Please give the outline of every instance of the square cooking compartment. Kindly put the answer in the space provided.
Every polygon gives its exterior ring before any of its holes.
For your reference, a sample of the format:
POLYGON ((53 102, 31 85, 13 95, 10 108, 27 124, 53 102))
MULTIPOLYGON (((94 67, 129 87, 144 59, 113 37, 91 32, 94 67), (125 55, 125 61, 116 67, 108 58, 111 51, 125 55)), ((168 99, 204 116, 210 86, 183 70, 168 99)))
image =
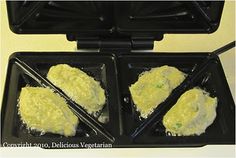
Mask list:
POLYGON ((43 52, 45 53, 27 53, 27 55, 24 54, 26 53, 21 53, 21 55, 18 55, 18 58, 26 63, 32 68, 39 73, 45 78, 47 77, 47 74, 51 66, 54 66, 58 64, 67 64, 71 66, 72 67, 78 68, 85 72, 87 74, 95 79, 95 80, 100 82, 101 86, 105 91, 106 98, 106 102, 102 111, 99 115, 95 116, 97 118, 101 115, 106 115, 106 120, 105 125, 109 122, 110 118, 109 111, 114 103, 112 103, 112 101, 115 96, 115 94, 111 94, 116 91, 111 91, 115 85, 116 83, 116 77, 111 73, 115 73, 114 68, 115 70, 114 61, 114 57, 110 54, 99 55, 94 53, 47 53, 43 52))
MULTIPOLYGON (((11 58, 9 62, 8 75, 5 91, 6 96, 3 104, 7 106, 2 111, 5 117, 2 114, 2 124, 4 127, 2 133, 2 142, 16 143, 14 141, 20 141, 33 142, 37 141, 50 143, 56 141, 67 141, 71 143, 75 142, 77 143, 81 141, 92 142, 105 142, 109 140, 102 138, 97 131, 85 123, 81 121, 78 126, 76 135, 72 137, 65 137, 57 134, 47 133, 41 136, 40 132, 29 131, 19 118, 17 105, 20 92, 22 87, 28 86, 41 87, 49 87, 53 89, 48 83, 44 81, 48 70, 52 66, 61 63, 65 63, 79 68, 83 68, 84 71, 96 79, 100 81, 107 94, 107 101, 105 106, 100 115, 105 115, 109 120, 102 126, 114 136, 118 130, 118 123, 116 123, 118 116, 116 116, 118 109, 119 109, 117 104, 116 97, 118 95, 114 89, 116 89, 116 75, 106 75, 115 73, 114 57, 111 55, 97 56, 97 57, 90 54, 84 55, 86 54, 66 53, 58 53, 57 55, 48 53, 46 54, 42 53, 15 53, 11 58), (39 73, 43 78, 43 79, 31 73, 31 70, 39 73), (25 63, 30 69, 24 67, 21 62, 25 63), (115 115, 113 110, 116 110, 115 115)), ((67 103, 71 106, 71 102, 67 103)))
MULTIPOLYGON (((124 54, 119 57, 119 72, 121 76, 119 81, 120 81, 121 96, 122 106, 122 118, 124 131, 126 135, 131 135, 146 119, 140 119, 139 114, 136 110, 136 108, 132 100, 130 92, 128 88, 137 81, 139 76, 142 72, 150 70, 151 68, 163 66, 164 65, 173 66, 180 70, 188 75, 194 70, 197 65, 201 64, 208 54, 206 53, 184 53, 180 54, 172 53, 155 53, 157 54, 149 53, 144 54, 140 53, 134 53, 130 54, 124 54)), ((166 102, 168 102, 170 98, 174 95, 175 91, 183 86, 183 82, 180 86, 173 90, 173 91, 167 99, 157 107, 154 113, 158 113, 162 111, 162 109, 166 106, 166 102)))

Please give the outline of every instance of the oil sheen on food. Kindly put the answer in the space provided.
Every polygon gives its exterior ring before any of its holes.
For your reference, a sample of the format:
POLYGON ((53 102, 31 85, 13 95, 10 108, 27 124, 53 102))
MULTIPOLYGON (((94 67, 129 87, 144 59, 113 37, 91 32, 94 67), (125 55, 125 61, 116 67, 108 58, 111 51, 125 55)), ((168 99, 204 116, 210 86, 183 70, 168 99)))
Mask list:
POLYGON ((104 105, 106 100, 105 93, 104 89, 101 87, 100 82, 96 81, 93 77, 91 77, 84 72, 77 68, 72 67, 66 64, 57 64, 59 65, 52 66, 49 71, 47 75, 47 77, 53 84, 59 88, 74 101, 79 105, 81 106, 90 114, 94 113, 102 109, 104 105))
POLYGON ((137 109, 140 113, 140 117, 147 118, 159 104, 166 100, 166 99, 176 87, 182 83, 186 76, 183 72, 179 71, 177 68, 165 65, 164 66, 153 68, 149 71, 146 71, 141 74, 140 75, 137 81, 129 87, 129 89, 131 93, 132 99, 137 109))
POLYGON ((61 97, 48 88, 36 87, 24 87, 21 91, 19 99, 19 113, 23 122, 27 125, 28 128, 44 133, 48 132, 62 135, 67 136, 74 136, 76 133, 76 129, 79 121, 78 119, 69 108, 64 98, 61 97))
POLYGON ((185 136, 194 135, 199 135, 205 132, 206 128, 212 124, 216 116, 217 99, 216 97, 214 98, 210 97, 208 93, 201 89, 196 87, 186 92, 179 98, 177 102, 166 114, 163 119, 163 124, 168 132, 169 132, 173 135, 181 135, 185 136))

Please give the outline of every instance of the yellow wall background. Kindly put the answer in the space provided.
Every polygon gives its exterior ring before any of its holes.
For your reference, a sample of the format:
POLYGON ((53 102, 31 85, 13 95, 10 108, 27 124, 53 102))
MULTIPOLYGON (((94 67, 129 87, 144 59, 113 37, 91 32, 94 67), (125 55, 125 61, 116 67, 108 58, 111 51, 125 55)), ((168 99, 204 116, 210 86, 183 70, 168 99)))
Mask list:
MULTIPOLYGON (((166 34, 163 40, 159 42, 155 42, 155 51, 163 52, 184 52, 182 51, 199 52, 212 51, 234 40, 235 40, 235 1, 226 1, 225 4, 222 17, 220 26, 216 32, 212 34, 166 34)), ((1 99, 5 76, 8 61, 8 57, 14 52, 19 51, 74 51, 76 47, 76 43, 67 41, 65 35, 18 35, 11 32, 8 25, 6 6, 5 2, 0 1, 1 7, 1 17, 0 21, 1 25, 1 32, 0 36, 1 44, 0 48, 1 76, 1 99)))

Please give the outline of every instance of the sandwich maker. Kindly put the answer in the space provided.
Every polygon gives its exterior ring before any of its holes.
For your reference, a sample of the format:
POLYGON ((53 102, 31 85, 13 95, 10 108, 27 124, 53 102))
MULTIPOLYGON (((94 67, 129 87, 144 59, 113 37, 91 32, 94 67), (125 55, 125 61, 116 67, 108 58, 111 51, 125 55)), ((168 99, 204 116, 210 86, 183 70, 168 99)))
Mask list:
POLYGON ((144 50, 152 50, 154 41, 161 41, 165 33, 191 34, 196 33, 208 34, 216 31, 219 25, 224 4, 224 1, 185 1, 121 2, 79 1, 80 2, 52 1, 7 1, 7 7, 10 29, 16 34, 65 34, 69 41, 77 41, 78 50, 86 49, 86 52, 17 52, 10 55, 1 112, 1 146, 5 143, 12 144, 26 143, 44 148, 85 148, 80 143, 93 144, 97 147, 113 147, 117 148, 124 147, 130 148, 135 147, 197 147, 212 144, 235 144, 235 105, 218 55, 234 46, 235 42, 213 52, 195 53, 184 52, 176 53, 147 52, 144 50), (67 100, 69 106, 81 121, 76 130, 76 136, 68 137, 56 134, 48 133, 43 135, 39 132, 28 130, 22 122, 18 113, 18 100, 21 88, 26 86, 49 87, 61 96, 67 100), (166 134, 162 121, 163 116, 176 102, 183 93, 196 86, 206 90, 212 96, 218 98, 217 117, 201 136, 173 136, 166 134), (64 93, 45 78, 50 67, 57 64, 66 64, 79 68, 100 82, 106 92, 107 100, 102 112, 97 116, 91 116, 64 93), (135 108, 128 87, 137 81, 139 74, 154 67, 159 67, 165 65, 174 66, 189 76, 177 87, 165 101, 159 105, 147 119, 140 119, 139 115, 135 108), (56 146, 52 143, 63 144, 56 146), (102 117, 105 121, 100 121, 102 117))

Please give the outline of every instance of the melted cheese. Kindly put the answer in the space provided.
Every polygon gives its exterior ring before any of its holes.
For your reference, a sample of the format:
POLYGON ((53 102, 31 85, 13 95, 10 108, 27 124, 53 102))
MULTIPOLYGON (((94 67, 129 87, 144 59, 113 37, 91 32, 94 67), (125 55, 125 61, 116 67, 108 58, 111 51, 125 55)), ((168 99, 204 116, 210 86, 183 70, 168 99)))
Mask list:
POLYGON ((163 119, 163 125, 165 126, 166 130, 170 132, 174 135, 182 135, 186 136, 191 135, 199 135, 205 132, 206 128, 213 123, 214 120, 216 116, 217 98, 213 98, 209 96, 209 94, 199 88, 194 88, 186 92, 179 98, 177 102, 166 114, 163 119))
POLYGON ((59 88, 66 94, 74 101, 79 105, 83 107, 87 112, 91 114, 96 112, 102 109, 105 103, 106 98, 105 97, 105 92, 103 88, 101 88, 100 83, 93 78, 89 76, 84 72, 77 68, 70 67, 69 65, 65 64, 58 64, 60 65, 52 66, 50 69, 47 75, 47 77, 53 84, 59 88))
POLYGON ((154 109, 168 97, 174 88, 175 89, 185 78, 185 74, 174 67, 168 66, 167 67, 166 65, 161 67, 153 68, 149 71, 144 72, 139 76, 138 81, 131 85, 129 89, 130 89, 131 94, 134 104, 136 105, 137 109, 140 113, 141 117, 146 118, 152 113, 154 109))
POLYGON ((31 129, 34 129, 43 133, 48 132, 59 134, 67 136, 74 136, 76 132, 76 128, 78 123, 78 119, 69 108, 64 98, 61 97, 48 88, 34 87, 24 87, 21 91, 19 101, 19 113, 24 123, 26 123, 27 127, 31 129))

